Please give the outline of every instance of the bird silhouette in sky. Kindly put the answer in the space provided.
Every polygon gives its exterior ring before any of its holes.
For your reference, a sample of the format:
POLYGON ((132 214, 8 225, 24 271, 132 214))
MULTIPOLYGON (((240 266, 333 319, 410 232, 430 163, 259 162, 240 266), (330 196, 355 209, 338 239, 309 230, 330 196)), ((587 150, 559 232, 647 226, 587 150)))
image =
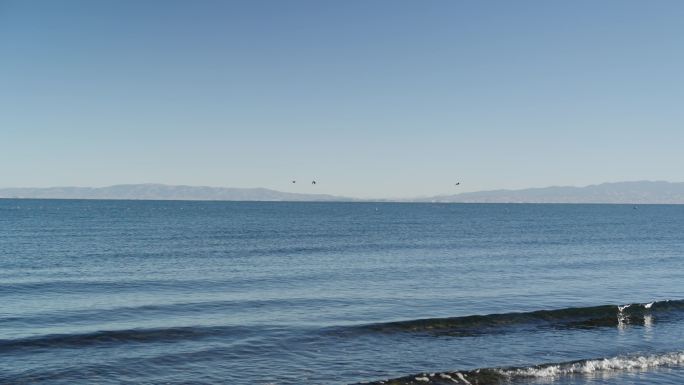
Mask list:
POLYGON ((317 184, 316 183, 316 181, 314 180, 310 183, 313 185, 317 184))

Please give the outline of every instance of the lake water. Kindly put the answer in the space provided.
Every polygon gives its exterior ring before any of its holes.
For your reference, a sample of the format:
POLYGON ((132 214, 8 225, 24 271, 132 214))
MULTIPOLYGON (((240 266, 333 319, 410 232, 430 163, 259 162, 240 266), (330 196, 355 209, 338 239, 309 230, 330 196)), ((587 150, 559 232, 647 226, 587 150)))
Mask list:
POLYGON ((0 384, 348 384, 383 381, 387 384, 684 384, 684 206, 652 205, 556 205, 357 203, 264 203, 230 202, 12 200, 0 200, 0 384))

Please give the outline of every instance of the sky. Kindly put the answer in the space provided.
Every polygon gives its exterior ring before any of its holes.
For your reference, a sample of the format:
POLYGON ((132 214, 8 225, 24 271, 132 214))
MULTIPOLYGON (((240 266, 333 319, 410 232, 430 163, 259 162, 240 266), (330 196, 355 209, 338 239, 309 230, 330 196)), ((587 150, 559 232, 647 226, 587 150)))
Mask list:
POLYGON ((366 198, 414 197, 494 189, 588 184, 633 180, 683 181, 684 149, 684 2, 677 0, 641 1, 620 0, 532 1, 446 0, 418 1, 384 0, 249 1, 0 0, 0 187, 101 186, 125 183, 156 183, 237 187, 262 187, 301 193, 325 193, 366 198))

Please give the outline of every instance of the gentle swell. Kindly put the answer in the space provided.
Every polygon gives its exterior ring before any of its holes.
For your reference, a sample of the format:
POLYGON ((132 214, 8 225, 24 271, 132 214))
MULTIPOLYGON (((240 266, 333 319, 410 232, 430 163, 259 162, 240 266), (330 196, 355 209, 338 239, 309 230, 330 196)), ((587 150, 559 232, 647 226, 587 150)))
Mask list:
POLYGON ((528 367, 486 368, 469 371, 462 371, 435 373, 425 373, 393 379, 371 382, 365 384, 380 385, 444 385, 448 384, 481 385, 495 385, 507 383, 526 383, 532 378, 551 378, 572 375, 588 375, 599 372, 615 371, 646 370, 661 367, 672 367, 684 364, 684 352, 671 352, 669 353, 640 356, 622 356, 606 358, 582 360, 559 363, 552 363, 528 367))
POLYGON ((464 336, 501 332, 514 328, 535 328, 542 327, 565 328, 588 328, 617 326, 627 324, 641 325, 658 321, 662 321, 681 313, 684 309, 684 300, 670 300, 644 304, 633 304, 621 306, 610 305, 552 310, 543 310, 520 313, 511 313, 442 318, 423 319, 363 325, 352 327, 358 331, 365 331, 385 333, 421 333, 441 335, 464 336))
POLYGON ((181 340, 187 340, 196 339, 219 335, 243 335, 248 331, 240 327, 177 327, 173 328, 137 329, 101 331, 79 334, 53 334, 27 338, 0 340, 0 352, 29 349, 44 348, 76 348, 100 345, 109 345, 131 343, 170 342, 181 340))

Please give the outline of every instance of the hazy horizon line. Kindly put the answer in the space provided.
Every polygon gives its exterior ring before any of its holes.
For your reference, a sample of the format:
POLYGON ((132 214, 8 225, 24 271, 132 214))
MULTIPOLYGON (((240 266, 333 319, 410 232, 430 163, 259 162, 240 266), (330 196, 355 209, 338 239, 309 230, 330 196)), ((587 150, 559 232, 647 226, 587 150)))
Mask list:
MULTIPOLYGON (((549 185, 518 188, 497 188, 477 190, 469 190, 450 193, 439 193, 424 195, 419 195, 400 197, 397 196, 385 197, 337 195, 336 193, 309 191, 289 191, 282 189, 261 186, 253 187, 238 187, 232 186, 177 184, 153 182, 135 183, 119 183, 96 186, 80 185, 25 186, 18 186, 0 187, 0 190, 8 190, 31 189, 43 190, 56 189, 105 189, 114 187, 131 186, 154 186, 222 189, 247 190, 264 190, 287 194, 328 196, 341 199, 345 199, 367 201, 404 201, 454 196, 462 194, 471 194, 495 192, 519 192, 529 190, 538 190, 556 188, 586 188, 596 186, 615 184, 646 183, 656 183, 679 184, 684 182, 676 182, 665 180, 634 180, 612 181, 579 185, 549 185)), ((46 199, 61 199, 59 198, 43 198, 46 199)))

